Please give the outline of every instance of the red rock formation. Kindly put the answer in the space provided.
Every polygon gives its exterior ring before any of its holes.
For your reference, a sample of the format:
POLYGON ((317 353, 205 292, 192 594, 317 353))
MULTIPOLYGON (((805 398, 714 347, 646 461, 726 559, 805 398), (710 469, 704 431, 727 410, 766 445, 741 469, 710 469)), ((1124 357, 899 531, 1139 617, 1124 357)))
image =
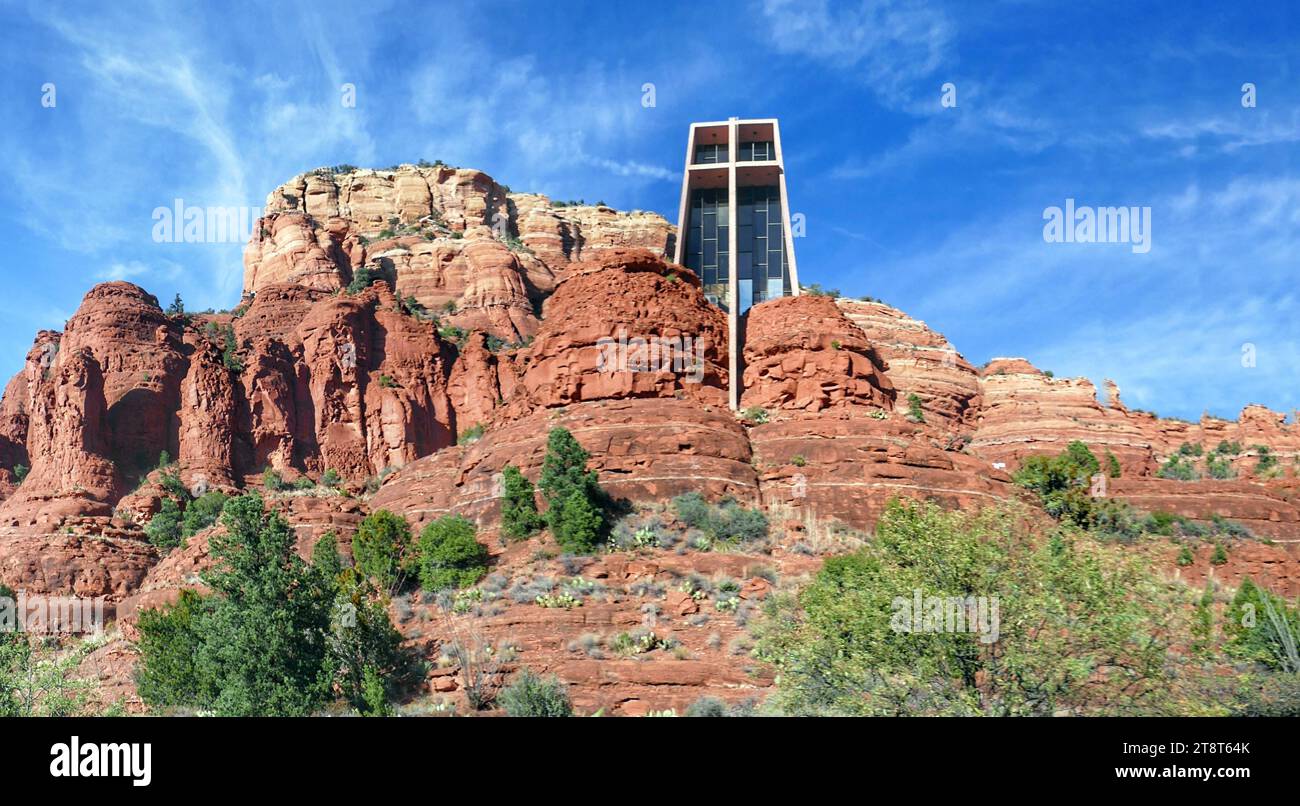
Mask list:
POLYGON ((885 374, 886 366, 860 329, 843 315, 830 296, 804 295, 765 301, 749 310, 744 337, 744 383, 741 406, 816 412, 833 407, 864 405, 886 410, 894 407, 895 390, 885 374))
POLYGON ((53 334, 45 333, 29 354, 25 371, 28 393, 27 410, 30 416, 26 448, 33 465, 25 481, 0 507, 0 524, 55 527, 67 518, 88 515, 107 515, 121 490, 121 481, 110 455, 109 416, 105 398, 104 377, 89 347, 72 352, 63 347, 49 366, 42 366, 50 354, 43 345, 56 343, 53 334))
POLYGON ((884 303, 859 301, 841 298, 836 301, 848 319, 859 327, 869 343, 886 364, 886 376, 897 392, 897 400, 906 402, 908 395, 915 394, 921 399, 927 422, 947 431, 970 434, 982 402, 978 372, 956 350, 948 340, 919 321, 884 303))
POLYGON ((598 471, 600 482, 613 496, 639 502, 662 501, 684 492, 698 491, 713 499, 728 495, 751 502, 759 497, 749 444, 743 429, 725 407, 700 406, 690 401, 669 398, 597 401, 569 406, 497 424, 475 443, 426 457, 389 476, 370 506, 401 512, 415 523, 423 523, 454 511, 490 526, 497 522, 502 491, 499 475, 507 463, 518 467, 535 482, 539 478, 549 431, 556 427, 566 427, 593 456, 591 468, 598 471))
POLYGON ((546 319, 523 361, 520 401, 512 410, 520 411, 611 398, 644 397, 675 397, 715 406, 726 406, 726 324, 724 314, 705 300, 697 278, 690 271, 667 263, 647 250, 605 252, 599 259, 574 265, 545 307, 546 319))

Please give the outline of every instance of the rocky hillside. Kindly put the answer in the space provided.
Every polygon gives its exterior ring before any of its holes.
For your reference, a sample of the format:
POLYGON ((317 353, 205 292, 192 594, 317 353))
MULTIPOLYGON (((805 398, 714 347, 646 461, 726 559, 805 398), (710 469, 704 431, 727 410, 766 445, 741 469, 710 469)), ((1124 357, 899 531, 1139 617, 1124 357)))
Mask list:
MULTIPOLYGON (((419 525, 452 511, 472 518, 493 552, 496 591, 455 624, 435 603, 404 598, 393 605, 399 627, 436 662, 443 644, 466 629, 512 645, 526 665, 556 672, 575 687, 575 705, 627 714, 685 705, 707 691, 731 702, 758 696, 771 679, 744 652, 744 618, 771 587, 817 568, 819 556, 860 540, 892 496, 918 497, 961 508, 1026 497, 1009 476, 1027 455, 1059 452, 1074 439, 1119 462, 1105 495, 1204 522, 1226 516, 1274 542, 1244 541, 1222 565, 1209 565, 1206 544, 1191 565, 1174 566, 1175 546, 1153 558, 1194 582, 1212 574, 1232 584, 1247 574, 1287 595, 1300 594, 1300 427, 1259 406, 1246 407, 1237 421, 1181 422, 1125 408, 1113 383, 1104 405, 1087 379, 1052 378, 1023 359, 999 359, 976 369, 937 332, 888 305, 807 295, 761 303, 748 315, 742 360, 744 417, 727 409, 727 324, 690 271, 663 260, 675 234, 661 216, 588 206, 557 206, 542 196, 513 193, 478 170, 406 166, 390 171, 317 171, 276 188, 245 257, 245 297, 232 313, 167 315, 149 292, 123 281, 93 287, 63 332, 41 332, 0 403, 0 581, 29 592, 109 597, 125 633, 94 656, 105 689, 131 699, 131 621, 140 607, 169 600, 207 564, 207 532, 164 557, 146 539, 143 528, 162 503, 159 457, 165 453, 191 490, 260 488, 267 468, 304 489, 266 493, 298 531, 301 550, 332 529, 345 547, 362 516, 384 507, 419 525), (510 463, 537 480, 549 429, 564 425, 590 453, 602 486, 640 518, 653 517, 676 529, 664 503, 686 491, 763 507, 776 527, 761 551, 728 553, 647 548, 570 561, 539 538, 522 544, 498 540, 501 469, 510 463), (690 336, 701 344, 699 373, 614 371, 601 360, 603 339, 690 336), (734 578, 748 607, 711 613, 680 587, 692 575, 734 578), (539 608, 527 593, 576 575, 601 587, 603 596, 582 608, 539 608), (650 618, 673 651, 614 657, 608 641, 650 618), (1213 460, 1220 480, 1166 478, 1170 464, 1207 477, 1213 460), (328 470, 343 479, 337 487, 316 484, 328 470)), ((457 696, 456 669, 437 661, 428 681, 430 696, 457 696)))

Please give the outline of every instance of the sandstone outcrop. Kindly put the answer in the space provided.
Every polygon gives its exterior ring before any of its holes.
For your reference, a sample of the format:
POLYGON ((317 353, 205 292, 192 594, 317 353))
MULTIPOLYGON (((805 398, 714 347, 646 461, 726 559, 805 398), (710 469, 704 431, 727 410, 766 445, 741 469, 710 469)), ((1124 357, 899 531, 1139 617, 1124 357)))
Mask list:
POLYGON ((869 405, 888 411, 894 407, 896 391, 885 372, 887 366, 862 331, 842 313, 830 297, 815 294, 769 300, 753 307, 748 314, 745 334, 742 407, 815 412, 834 407, 869 405))

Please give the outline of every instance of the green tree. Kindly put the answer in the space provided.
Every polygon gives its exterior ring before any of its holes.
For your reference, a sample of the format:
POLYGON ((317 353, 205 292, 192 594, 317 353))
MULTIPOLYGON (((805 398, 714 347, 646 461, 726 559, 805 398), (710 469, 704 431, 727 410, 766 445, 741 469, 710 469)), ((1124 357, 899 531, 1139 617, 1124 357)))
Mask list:
POLYGON ((473 585, 487 573, 488 554, 486 548, 477 541, 475 526, 459 515, 446 515, 425 526, 419 538, 419 575, 421 587, 428 592, 473 585))
MULTIPOLYGON (((886 505, 872 543, 855 553, 828 559, 814 580, 798 593, 770 596, 758 632, 757 656, 775 666, 779 683, 775 704, 792 714, 933 714, 1050 715, 1063 709, 1092 714, 1160 713, 1169 709, 1166 635, 1174 612, 1167 589, 1149 570, 1120 550, 1083 538, 1059 526, 1047 535, 1035 534, 1019 508, 992 508, 976 513, 946 512, 931 504, 894 502, 886 505), (986 596, 984 630, 929 629, 911 613, 915 593, 948 601, 986 596), (998 602, 998 618, 992 618, 992 601, 998 602)), ((921 616, 935 612, 924 602, 921 616)))
POLYGON ((1013 475, 1013 482, 1036 493, 1046 511, 1053 517, 1085 528, 1090 525, 1094 504, 1089 492, 1090 479, 1100 469, 1097 459, 1081 441, 1070 442, 1065 452, 1053 457, 1038 455, 1028 457, 1013 475))
POLYGON ((322 535, 313 547, 311 562, 312 566, 318 571, 324 580, 336 583, 343 569, 342 560, 338 550, 337 535, 331 530, 322 535))
POLYGON ((556 540, 564 549, 576 553, 589 552, 595 548, 607 525, 605 496, 598 483, 596 472, 586 469, 590 457, 568 430, 558 426, 549 433, 546 453, 539 485, 548 507, 544 517, 556 540))
POLYGON ((381 509, 367 516, 360 524, 352 542, 352 551, 355 564, 359 571, 373 580, 380 590, 391 592, 398 590, 404 579, 404 568, 403 559, 411 542, 411 530, 406 520, 387 510, 381 509))
POLYGON ((279 514, 266 511, 262 498, 254 493, 229 500, 221 519, 226 531, 214 534, 209 544, 217 565, 203 577, 218 599, 210 613, 204 615, 196 664, 214 680, 212 709, 220 715, 307 715, 330 697, 325 638, 330 622, 332 594, 316 573, 295 552, 295 532, 279 514))
POLYGON ((182 589, 175 604, 167 608, 142 610, 138 621, 140 661, 136 669, 136 686, 141 698, 149 705, 159 707, 207 706, 216 698, 215 679, 194 662, 202 643, 198 622, 210 610, 214 601, 188 589, 182 589))
POLYGON ((1107 448, 1106 453, 1107 473, 1110 478, 1121 478, 1121 466, 1119 461, 1115 455, 1107 448))
POLYGON ((367 696, 366 668, 385 680, 386 687, 401 678, 408 661, 400 648, 400 640, 372 586, 358 574, 345 571, 329 579, 329 542, 323 540, 314 554, 319 563, 309 565, 296 554, 294 532, 278 514, 266 511, 260 495, 249 494, 229 500, 221 517, 225 530, 214 533, 210 544, 215 567, 202 578, 213 593, 207 597, 186 591, 172 607, 142 612, 139 623, 141 660, 136 674, 142 698, 152 707, 186 707, 212 711, 219 715, 297 716, 309 714, 333 698, 336 688, 354 708, 373 707, 367 696))
POLYGON ((166 310, 167 315, 172 316, 184 315, 185 309, 181 296, 178 292, 175 296, 173 301, 166 310))
POLYGON ((331 611, 327 641, 329 673, 334 685, 351 706, 364 715, 386 715, 390 712, 389 701, 399 688, 414 677, 416 666, 402 649, 402 636, 392 625, 383 602, 377 595, 372 583, 350 568, 341 572, 334 582, 335 597, 331 611))
POLYGON ((518 539, 525 539, 541 529, 544 523, 537 510, 533 485, 518 468, 508 464, 503 471, 504 496, 502 503, 502 530, 506 535, 518 539))
POLYGON ((151 518, 144 531, 150 542, 161 551, 165 553, 181 545, 184 537, 184 531, 182 513, 179 505, 171 498, 165 497, 161 499, 159 512, 151 518))

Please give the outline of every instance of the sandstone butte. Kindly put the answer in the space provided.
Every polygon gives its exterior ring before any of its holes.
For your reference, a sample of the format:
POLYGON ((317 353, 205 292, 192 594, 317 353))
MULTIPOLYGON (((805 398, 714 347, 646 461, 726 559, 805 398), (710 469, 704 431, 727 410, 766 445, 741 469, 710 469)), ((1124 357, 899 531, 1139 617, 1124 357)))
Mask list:
POLYGON ((1199 585, 1210 575, 1231 586, 1248 575, 1288 596, 1300 595, 1300 427, 1261 406, 1247 406, 1237 420, 1178 421, 1126 408, 1112 383, 1104 405, 1089 380, 1052 377, 1017 357, 972 367, 941 334, 887 304, 808 295, 760 303, 749 315, 744 343, 742 408, 762 408, 767 421, 751 424, 727 409, 727 324, 688 269, 665 262, 675 230, 658 214, 553 204, 544 196, 513 193, 482 172, 439 166, 300 175, 272 192, 244 257, 244 297, 233 312, 169 317, 147 291, 124 281, 96 285, 61 332, 41 331, 0 403, 0 581, 26 592, 106 598, 118 625, 87 663, 105 695, 141 708, 131 683, 133 622, 140 608, 166 603, 208 566, 208 530, 164 557, 145 538, 142 527, 160 506, 158 458, 166 450, 187 486, 232 492, 260 487, 265 467, 291 481, 334 470, 343 488, 266 493, 297 531, 303 554, 326 531, 335 530, 346 553, 358 521, 381 507, 403 514, 415 527, 452 511, 476 520, 502 587, 573 574, 536 538, 523 544, 499 540, 499 472, 511 463, 536 482, 549 429, 564 425, 590 453, 602 485, 617 498, 653 508, 688 490, 765 507, 774 526, 768 554, 655 551, 601 553, 576 571, 610 594, 570 610, 502 597, 468 614, 450 617, 415 593, 393 601, 394 621, 432 661, 426 696, 454 702, 462 695, 456 669, 438 661, 441 643, 466 636, 515 646, 520 664, 567 680, 577 708, 629 715, 685 706, 705 693, 731 701, 761 697, 772 676, 748 655, 742 619, 704 607, 678 590, 684 574, 725 575, 742 582, 743 615, 778 581, 810 573, 855 530, 869 530, 890 497, 914 497, 960 508, 1024 497, 1009 476, 1026 456, 1057 452, 1076 439, 1123 468, 1106 495, 1194 519, 1233 518, 1262 538, 1234 543, 1226 565, 1210 565, 1207 543, 1190 566, 1177 567, 1173 543, 1147 549, 1169 574, 1199 585), (679 372, 603 372, 600 341, 621 336, 696 337, 702 348, 698 383, 679 372), (1212 448, 1222 441, 1240 443, 1232 480, 1184 482, 1159 478, 1156 471, 1184 442, 1212 448), (592 647, 649 619, 680 648, 625 658, 592 647), (341 292, 365 269, 384 279, 353 293, 341 292), (1261 445, 1277 459, 1279 471, 1256 473, 1261 445), (924 421, 907 416, 911 394, 920 399, 924 421))

